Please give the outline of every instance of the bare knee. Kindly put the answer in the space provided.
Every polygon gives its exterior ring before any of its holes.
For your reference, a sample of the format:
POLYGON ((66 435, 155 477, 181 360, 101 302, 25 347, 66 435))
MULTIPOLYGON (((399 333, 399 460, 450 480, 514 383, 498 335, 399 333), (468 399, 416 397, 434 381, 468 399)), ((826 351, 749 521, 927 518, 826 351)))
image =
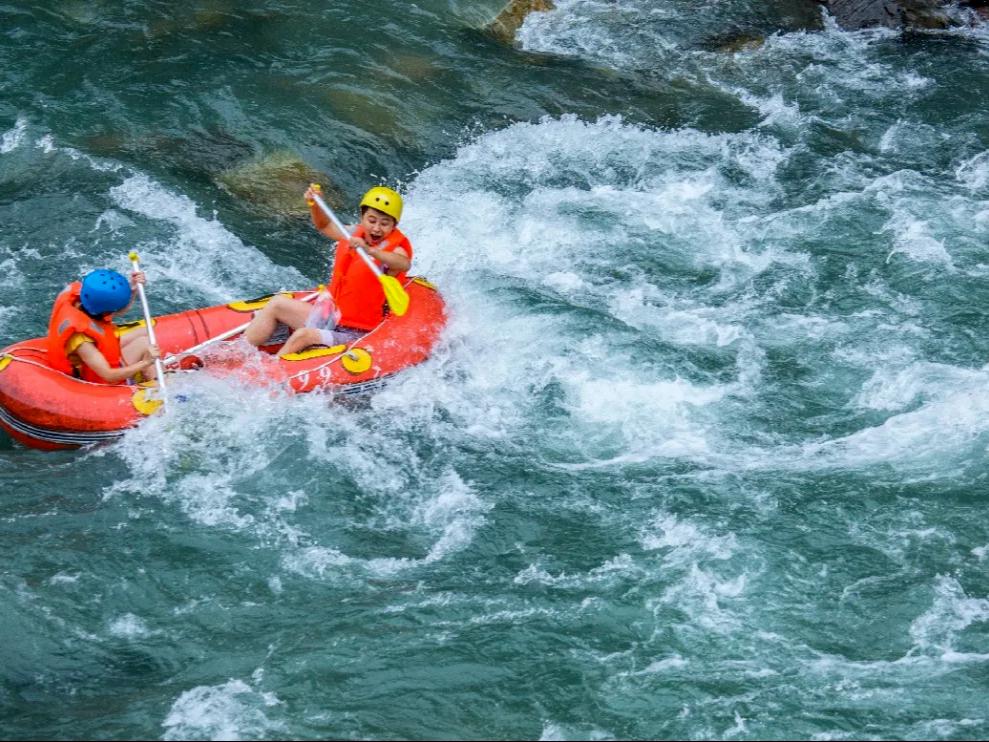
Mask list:
POLYGON ((137 329, 131 330, 123 334, 120 338, 120 343, 122 350, 133 344, 148 343, 148 332, 145 326, 137 329))
POLYGON ((279 312, 283 305, 284 296, 280 295, 276 295, 269 300, 257 313, 258 316, 269 317, 276 319, 278 318, 279 312))
POLYGON ((150 347, 149 339, 146 333, 141 336, 136 336, 126 343, 121 342, 121 355, 125 363, 129 365, 138 361, 150 347))
POLYGON ((310 346, 321 343, 321 335, 317 329, 305 327, 294 331, 281 350, 282 355, 301 351, 310 346))

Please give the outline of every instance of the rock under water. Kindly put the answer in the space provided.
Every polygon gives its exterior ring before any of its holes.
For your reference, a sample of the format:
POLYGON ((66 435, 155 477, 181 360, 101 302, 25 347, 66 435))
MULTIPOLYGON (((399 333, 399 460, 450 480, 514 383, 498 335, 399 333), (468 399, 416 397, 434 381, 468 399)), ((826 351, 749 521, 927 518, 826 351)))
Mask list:
POLYGON ((533 12, 543 12, 555 9, 554 3, 550 0, 512 0, 503 8, 495 19, 485 29, 497 38, 507 43, 512 43, 517 32, 529 14, 533 12))
POLYGON ((330 183, 327 175, 310 166, 295 154, 286 150, 278 150, 262 157, 249 160, 224 171, 216 176, 216 181, 231 194, 264 209, 273 215, 289 217, 306 217, 310 210, 302 196, 308 185, 315 182, 322 184, 328 203, 339 209, 342 200, 335 186, 330 183))
POLYGON ((854 30, 872 27, 885 27, 893 29, 934 29, 947 28, 958 23, 949 11, 950 3, 945 0, 822 0, 829 12, 841 27, 850 30, 854 30))

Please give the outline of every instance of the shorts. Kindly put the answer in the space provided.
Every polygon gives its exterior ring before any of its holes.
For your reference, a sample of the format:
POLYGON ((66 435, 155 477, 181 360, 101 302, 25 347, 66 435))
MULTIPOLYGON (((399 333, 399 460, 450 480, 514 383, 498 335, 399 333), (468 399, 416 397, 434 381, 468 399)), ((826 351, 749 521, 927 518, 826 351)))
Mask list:
MULTIPOLYGON (((332 329, 320 329, 320 344, 331 347, 342 344, 349 345, 365 334, 365 331, 343 326, 338 326, 332 329)), ((289 326, 282 323, 278 323, 273 333, 263 344, 267 346, 282 345, 288 340, 293 331, 289 326)))
POLYGON ((292 333, 292 329, 284 323, 278 322, 272 334, 262 345, 283 345, 288 339, 292 333))
POLYGON ((320 336, 320 344, 332 347, 338 345, 349 345, 366 333, 352 328, 342 327, 339 326, 331 330, 323 329, 319 330, 320 336))

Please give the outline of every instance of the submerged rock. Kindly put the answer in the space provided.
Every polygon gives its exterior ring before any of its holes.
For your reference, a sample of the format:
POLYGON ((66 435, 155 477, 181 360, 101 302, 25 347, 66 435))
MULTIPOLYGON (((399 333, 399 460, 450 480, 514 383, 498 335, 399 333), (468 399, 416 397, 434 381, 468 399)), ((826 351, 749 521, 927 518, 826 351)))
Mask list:
POLYGON ((195 30, 204 31, 215 31, 222 30, 236 18, 237 10, 237 4, 232 0, 209 0, 200 3, 193 13, 193 22, 195 30))
POLYGON ((979 18, 983 20, 989 20, 989 0, 968 0, 965 4, 972 9, 979 18))
POLYGON ((216 182, 233 195, 262 208, 271 214, 288 217, 306 217, 309 213, 309 208, 302 197, 307 185, 316 182, 322 184, 326 200, 332 207, 339 208, 344 202, 338 190, 329 180, 328 176, 307 164, 295 153, 285 150, 279 150, 259 158, 255 158, 224 171, 216 176, 216 182))
POLYGON ((761 48, 765 43, 765 38, 762 36, 742 33, 738 35, 731 35, 711 38, 705 42, 704 46, 714 51, 731 54, 742 52, 751 51, 761 48))
POLYGON ((402 125, 401 117, 408 114, 409 108, 403 108, 402 102, 393 95, 374 95, 368 89, 330 88, 323 92, 323 98, 330 103, 334 118, 372 135, 392 142, 411 143, 415 142, 415 135, 402 125))
POLYGON ((92 0, 68 0, 70 1, 60 3, 53 8, 55 12, 70 20, 83 25, 92 25, 100 20, 102 9, 101 4, 97 3, 92 0))
POLYGON ((510 0, 493 21, 485 29, 500 40, 506 43, 512 43, 517 32, 529 14, 533 12, 543 12, 555 9, 555 5, 552 0, 510 0))
POLYGON ((818 0, 824 3, 840 27, 849 30, 854 30, 879 26, 894 29, 912 28, 917 29, 941 29, 955 25, 956 21, 948 11, 949 0, 818 0))
POLYGON ((100 129, 75 139, 74 143, 90 154, 103 157, 118 158, 123 157, 137 163, 152 161, 165 164, 172 170, 197 176, 211 177, 213 173, 227 169, 251 156, 255 149, 252 144, 239 139, 215 126, 208 129, 192 131, 181 137, 154 131, 146 131, 138 133, 100 129))
POLYGON ((779 34, 824 30, 824 24, 820 5, 810 0, 761 0, 756 4, 750 5, 744 13, 736 15, 721 31, 702 40, 699 45, 705 50, 731 54, 748 52, 761 48, 769 37, 779 34))

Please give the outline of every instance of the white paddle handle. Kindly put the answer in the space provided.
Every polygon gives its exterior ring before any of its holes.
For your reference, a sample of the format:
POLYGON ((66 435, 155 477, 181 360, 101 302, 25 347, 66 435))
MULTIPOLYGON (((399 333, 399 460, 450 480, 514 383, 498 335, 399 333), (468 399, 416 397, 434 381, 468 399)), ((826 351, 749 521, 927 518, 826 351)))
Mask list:
MULTIPOLYGON (((349 237, 351 236, 345 227, 332 210, 325 202, 319 194, 314 190, 312 195, 315 201, 341 234, 349 237)), ((371 270, 380 278, 384 274, 381 270, 369 255, 360 246, 354 246, 359 255, 371 270)))
MULTIPOLYGON (((137 283, 136 285, 142 308, 146 325, 149 341, 152 346, 157 346, 157 342, 152 319, 143 284, 137 283)), ((155 366, 157 374, 158 387, 161 390, 163 401, 167 401, 167 394, 164 373, 164 367, 160 357, 155 359, 155 366)), ((140 272, 139 260, 136 252, 132 251, 129 255, 133 268, 134 272, 140 272)))
MULTIPOLYGON (((250 323, 249 321, 182 351, 166 357, 163 362, 166 366, 175 363, 183 356, 191 354, 218 342, 231 338, 244 331, 250 323)), ((301 301, 310 302, 318 296, 318 292, 313 292, 302 298, 301 301)))

